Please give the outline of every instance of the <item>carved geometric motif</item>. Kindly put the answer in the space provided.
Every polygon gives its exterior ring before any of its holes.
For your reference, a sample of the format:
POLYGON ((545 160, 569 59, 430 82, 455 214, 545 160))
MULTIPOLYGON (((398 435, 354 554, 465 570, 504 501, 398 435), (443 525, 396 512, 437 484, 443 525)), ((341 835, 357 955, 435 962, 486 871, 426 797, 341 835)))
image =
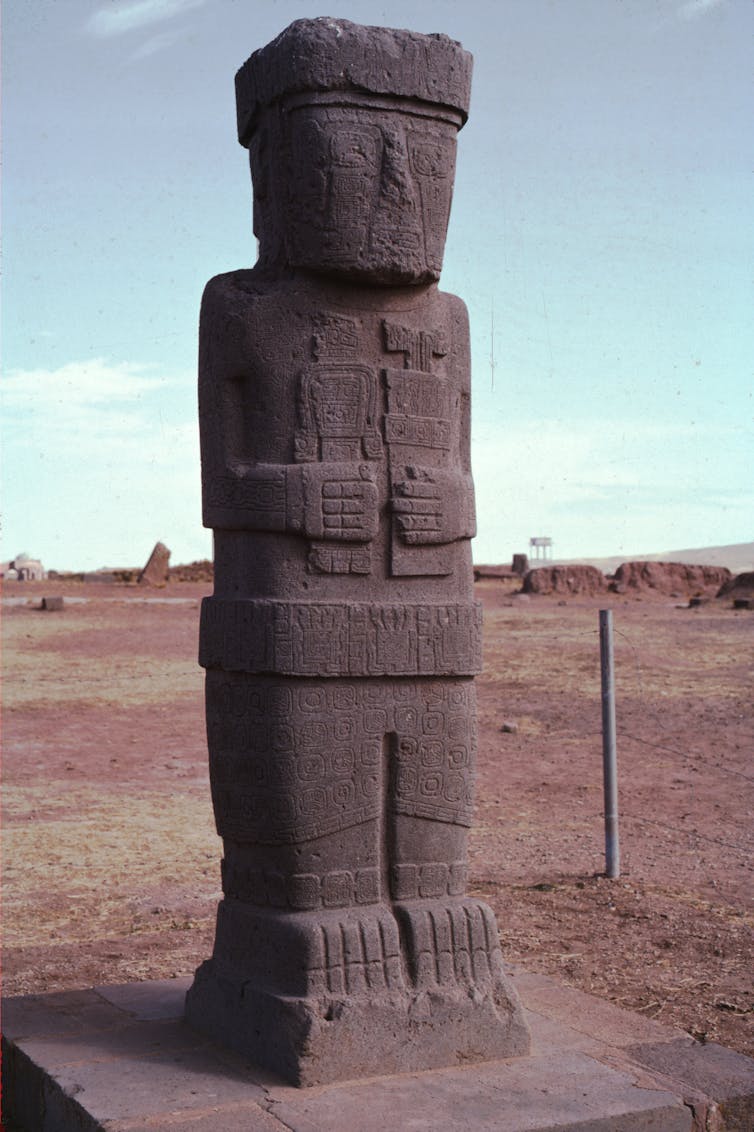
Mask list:
POLYGON ((404 367, 427 373, 431 372, 434 358, 446 356, 449 349, 447 337, 443 330, 417 330, 386 319, 383 322, 384 346, 386 352, 399 352, 404 354, 404 367))
POLYGON ((368 367, 351 364, 331 364, 307 368, 301 375, 298 404, 300 425, 294 437, 295 458, 298 462, 323 460, 341 461, 379 458, 383 447, 377 425, 377 381, 374 372, 368 367))
POLYGON ((436 605, 245 601, 208 598, 203 601, 200 640, 200 664, 205 667, 248 672, 278 672, 293 675, 471 675, 481 669, 481 612, 478 604, 436 605))
MULTIPOLYGON (((377 868, 332 871, 323 874, 307 873, 282 874, 273 870, 252 867, 232 862, 226 858, 222 862, 223 888, 227 896, 261 907, 275 907, 303 911, 326 907, 332 908, 374 904, 380 900, 380 878, 377 868)), ((452 862, 426 862, 422 864, 396 864, 392 866, 390 878, 391 894, 397 900, 451 896, 465 892, 468 868, 467 861, 452 862)))
POLYGON ((445 689, 436 682, 404 681, 387 684, 387 700, 381 708, 373 708, 364 686, 333 681, 334 687, 319 688, 303 680, 284 685, 271 679, 210 671, 207 682, 207 732, 216 754, 210 772, 220 834, 236 841, 277 845, 318 837, 374 819, 383 805, 402 813, 463 825, 470 824, 474 737, 468 721, 460 740, 459 714, 450 715, 450 696, 471 703, 474 686, 450 681, 445 689), (381 749, 386 736, 391 738, 389 781, 380 784, 381 749), (286 723, 274 724, 269 708, 285 699, 292 705, 286 723), (453 720, 454 738, 448 734, 453 720), (290 700, 280 692, 294 693, 290 700))
POLYGON ((357 351, 359 323, 355 319, 328 313, 322 313, 314 318, 315 326, 312 341, 312 353, 315 361, 343 361, 351 357, 357 351))
POLYGON ((282 466, 278 469, 270 468, 268 477, 263 481, 245 479, 230 475, 215 475, 207 477, 205 504, 210 507, 229 508, 243 512, 247 522, 264 529, 284 531, 286 527, 286 470, 282 466))

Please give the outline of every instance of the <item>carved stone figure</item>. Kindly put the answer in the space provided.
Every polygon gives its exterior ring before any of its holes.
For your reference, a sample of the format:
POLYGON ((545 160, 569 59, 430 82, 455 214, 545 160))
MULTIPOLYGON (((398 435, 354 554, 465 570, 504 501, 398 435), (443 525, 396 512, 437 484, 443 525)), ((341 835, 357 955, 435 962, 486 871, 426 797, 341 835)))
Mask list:
POLYGON ((469 346, 467 316, 462 301, 437 289, 452 193, 456 137, 467 116, 472 57, 449 38, 320 19, 297 21, 248 60, 237 76, 239 137, 250 152, 259 258, 256 266, 210 280, 203 299, 200 340, 200 407, 205 524, 215 531, 215 591, 203 606, 201 630, 213 804, 224 847, 223 886, 213 957, 199 968, 186 1005, 190 1023, 299 1084, 517 1055, 529 1048, 518 1000, 504 974, 493 912, 466 892, 467 834, 471 819, 476 734, 473 674, 480 669, 480 612, 472 597, 473 490, 469 462, 469 346))

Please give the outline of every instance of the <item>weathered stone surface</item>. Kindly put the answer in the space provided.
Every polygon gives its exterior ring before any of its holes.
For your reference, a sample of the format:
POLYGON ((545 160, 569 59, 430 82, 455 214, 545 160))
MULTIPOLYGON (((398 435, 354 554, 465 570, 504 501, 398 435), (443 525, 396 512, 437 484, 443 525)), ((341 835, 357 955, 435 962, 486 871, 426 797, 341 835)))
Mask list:
POLYGON ((472 58, 456 42, 441 34, 423 35, 400 29, 358 25, 343 19, 320 18, 296 20, 270 44, 254 53, 236 75, 239 141, 248 146, 258 125, 257 118, 263 109, 295 94, 358 92, 395 97, 447 106, 459 112, 463 123, 468 115, 472 58))
POLYGON ((163 543, 157 542, 144 568, 139 575, 138 584, 144 585, 163 586, 167 583, 169 575, 169 567, 170 551, 163 543))
POLYGON ((244 64, 237 81, 240 138, 251 150, 258 265, 212 279, 204 294, 200 336, 200 397, 204 522, 215 530, 214 595, 204 603, 201 630, 213 804, 224 846, 223 887, 213 957, 200 968, 186 1001, 190 1024, 300 1085, 523 1054, 529 1037, 515 993, 503 969, 494 917, 487 905, 466 895, 466 839, 472 811, 476 732, 473 676, 481 664, 481 617, 473 596, 470 541, 476 527, 469 459, 469 334, 464 304, 437 290, 452 191, 456 135, 467 114, 471 59, 448 38, 319 19, 298 21, 244 64))

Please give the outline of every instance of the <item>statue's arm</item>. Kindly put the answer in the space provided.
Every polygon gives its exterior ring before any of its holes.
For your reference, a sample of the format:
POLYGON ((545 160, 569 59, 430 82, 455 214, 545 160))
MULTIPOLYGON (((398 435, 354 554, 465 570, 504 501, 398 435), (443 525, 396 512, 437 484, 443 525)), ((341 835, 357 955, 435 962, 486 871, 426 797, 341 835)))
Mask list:
POLYGON ((200 329, 199 406, 202 467, 203 525, 215 529, 272 531, 298 533, 311 538, 341 541, 370 541, 377 531, 378 499, 374 473, 366 463, 264 463, 248 459, 244 429, 248 427, 243 397, 251 395, 249 383, 243 379, 253 365, 254 350, 250 348, 248 297, 240 297, 229 276, 221 276, 209 282, 203 299, 200 329))
POLYGON ((216 529, 233 529, 290 532, 324 540, 366 542, 376 535, 378 508, 377 488, 372 470, 366 464, 334 463, 300 464, 246 464, 230 461, 224 471, 204 480, 204 525, 216 529))

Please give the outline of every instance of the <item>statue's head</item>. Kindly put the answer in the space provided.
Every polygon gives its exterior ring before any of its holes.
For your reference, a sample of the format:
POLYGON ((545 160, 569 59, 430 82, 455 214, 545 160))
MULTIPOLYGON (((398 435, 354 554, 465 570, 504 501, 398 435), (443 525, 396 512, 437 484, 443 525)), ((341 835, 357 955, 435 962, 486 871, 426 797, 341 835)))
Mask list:
POLYGON ((255 232, 260 242, 261 265, 298 268, 386 285, 415 284, 436 280, 440 273, 453 186, 456 134, 467 118, 472 57, 448 37, 356 25, 339 19, 298 20, 266 47, 254 53, 237 75, 239 138, 250 150, 254 192, 255 232))

